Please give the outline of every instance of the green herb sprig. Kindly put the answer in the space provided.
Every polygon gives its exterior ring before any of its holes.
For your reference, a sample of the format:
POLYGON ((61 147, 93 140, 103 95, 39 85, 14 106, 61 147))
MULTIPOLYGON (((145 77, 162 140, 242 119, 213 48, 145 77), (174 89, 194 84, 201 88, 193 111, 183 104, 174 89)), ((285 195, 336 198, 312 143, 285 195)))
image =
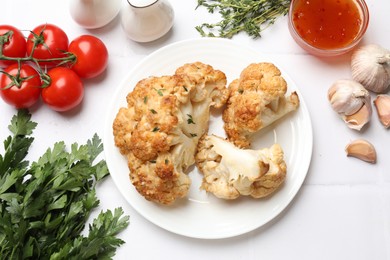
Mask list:
POLYGON ((95 185, 110 173, 104 160, 93 163, 103 149, 101 141, 96 134, 84 145, 72 144, 69 153, 66 149, 64 142, 57 142, 50 148, 36 161, 30 164, 25 158, 34 139, 31 135, 37 124, 31 121, 31 115, 25 110, 20 110, 12 119, 9 129, 13 135, 8 136, 4 142, 4 155, 0 154, 0 259, 109 259, 114 255, 117 247, 125 242, 120 239, 114 237, 128 225, 129 216, 122 217, 123 213, 121 208, 115 209, 114 214, 110 211, 101 212, 89 227, 89 235, 85 237, 81 235, 92 210, 100 204, 96 196, 95 185))
POLYGON ((287 14, 291 0, 198 0, 198 4, 196 8, 203 6, 211 13, 219 12, 221 16, 221 21, 214 23, 204 23, 194 28, 204 37, 213 37, 230 38, 242 31, 244 31, 250 36, 257 38, 261 36, 261 32, 276 21, 276 19, 287 14))

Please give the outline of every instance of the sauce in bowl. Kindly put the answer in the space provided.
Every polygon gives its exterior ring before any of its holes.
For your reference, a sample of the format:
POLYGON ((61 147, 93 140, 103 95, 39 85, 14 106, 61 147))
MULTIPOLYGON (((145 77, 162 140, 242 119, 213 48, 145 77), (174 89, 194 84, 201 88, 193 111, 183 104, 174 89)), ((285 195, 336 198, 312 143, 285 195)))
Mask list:
POLYGON ((308 45, 316 49, 324 50, 337 50, 347 48, 352 45, 356 45, 366 30, 368 22, 368 11, 364 1, 352 0, 293 0, 290 9, 290 26, 296 35, 294 38, 300 45, 306 49, 299 41, 303 41, 308 45))

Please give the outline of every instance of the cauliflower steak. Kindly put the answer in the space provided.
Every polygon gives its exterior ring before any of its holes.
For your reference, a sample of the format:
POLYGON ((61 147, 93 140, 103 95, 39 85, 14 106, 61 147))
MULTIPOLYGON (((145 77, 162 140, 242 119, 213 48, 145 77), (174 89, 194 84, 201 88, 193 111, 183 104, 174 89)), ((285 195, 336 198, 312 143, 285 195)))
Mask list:
POLYGON ((187 169, 195 163, 195 154, 199 139, 208 129, 208 123, 210 115, 210 107, 221 107, 225 104, 228 97, 225 74, 218 70, 214 70, 211 66, 197 62, 196 63, 186 64, 176 70, 175 75, 146 78, 138 82, 133 91, 127 95, 127 107, 120 108, 113 123, 113 131, 115 143, 122 154, 126 156, 128 163, 130 180, 140 194, 148 200, 163 204, 171 204, 177 199, 187 195, 191 181, 186 173, 187 169))
POLYGON ((264 148, 259 150, 245 149, 239 148, 229 141, 213 135, 204 135, 201 139, 198 145, 198 151, 196 157, 196 163, 199 169, 204 174, 201 189, 214 194, 216 197, 224 199, 235 199, 242 195, 249 195, 255 198, 260 198, 265 197, 276 191, 279 186, 283 183, 286 177, 286 164, 283 157, 284 156, 282 148, 277 143, 268 148, 264 148))
POLYGON ((280 71, 273 63, 262 63, 253 63, 248 66, 241 72, 240 77, 229 84, 229 97, 226 108, 223 113, 224 128, 229 140, 239 147, 246 148, 250 147, 250 137, 255 133, 274 122, 288 113, 297 109, 299 105, 299 98, 295 91, 290 96, 286 97, 287 83, 281 75, 280 71))

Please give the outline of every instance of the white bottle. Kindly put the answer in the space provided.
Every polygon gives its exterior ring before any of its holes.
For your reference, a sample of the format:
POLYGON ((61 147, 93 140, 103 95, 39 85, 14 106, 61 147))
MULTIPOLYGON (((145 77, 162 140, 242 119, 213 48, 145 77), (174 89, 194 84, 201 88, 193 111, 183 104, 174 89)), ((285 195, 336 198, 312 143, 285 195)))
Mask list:
POLYGON ((127 0, 128 4, 123 7, 121 11, 121 21, 122 27, 128 37, 133 40, 139 42, 149 42, 158 39, 167 33, 172 28, 174 17, 174 11, 170 3, 166 0, 127 0))
POLYGON ((71 15, 75 22, 81 26, 88 29, 93 29, 102 27, 106 25, 114 19, 118 14, 122 6, 122 0, 70 0, 69 9, 71 15))

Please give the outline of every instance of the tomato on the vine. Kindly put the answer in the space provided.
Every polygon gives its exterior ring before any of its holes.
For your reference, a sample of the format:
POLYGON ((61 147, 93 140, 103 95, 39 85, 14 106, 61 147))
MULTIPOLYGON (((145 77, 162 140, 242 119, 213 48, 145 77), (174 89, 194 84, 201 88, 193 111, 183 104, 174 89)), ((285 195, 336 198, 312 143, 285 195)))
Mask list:
POLYGON ((76 60, 71 69, 75 71, 80 77, 85 78, 90 78, 95 77, 102 73, 106 69, 108 62, 108 51, 104 43, 98 38, 91 35, 83 35, 76 38, 71 42, 69 46, 68 51, 76 56, 76 60))
POLYGON ((24 108, 30 107, 37 102, 40 96, 41 92, 41 81, 40 76, 36 70, 31 66, 26 64, 22 64, 19 71, 18 64, 13 64, 8 67, 3 71, 6 73, 1 73, 0 78, 0 95, 5 102, 19 109, 24 108))
POLYGON ((57 67, 49 70, 47 74, 49 78, 50 84, 42 89, 42 96, 43 102, 49 106, 53 110, 61 112, 69 110, 75 107, 80 104, 83 98, 84 94, 84 87, 82 82, 79 76, 75 72, 68 68, 64 67, 57 67))
MULTIPOLYGON (((23 35, 20 30, 12 26, 8 25, 0 25, 0 40, 3 44, 2 53, 5 56, 15 58, 21 57, 25 57, 26 53, 26 41, 23 35)), ((0 67, 5 67, 10 65, 16 63, 16 61, 4 60, 0 60, 0 67)))
MULTIPOLYGON (((27 55, 31 55, 36 59, 54 59, 62 58, 67 56, 68 46, 69 42, 68 37, 64 31, 59 27, 55 25, 51 24, 42 24, 33 29, 29 35, 27 41, 27 55)), ((39 62, 40 66, 44 66, 51 67, 58 65, 61 61, 45 61, 43 62, 39 62)))

